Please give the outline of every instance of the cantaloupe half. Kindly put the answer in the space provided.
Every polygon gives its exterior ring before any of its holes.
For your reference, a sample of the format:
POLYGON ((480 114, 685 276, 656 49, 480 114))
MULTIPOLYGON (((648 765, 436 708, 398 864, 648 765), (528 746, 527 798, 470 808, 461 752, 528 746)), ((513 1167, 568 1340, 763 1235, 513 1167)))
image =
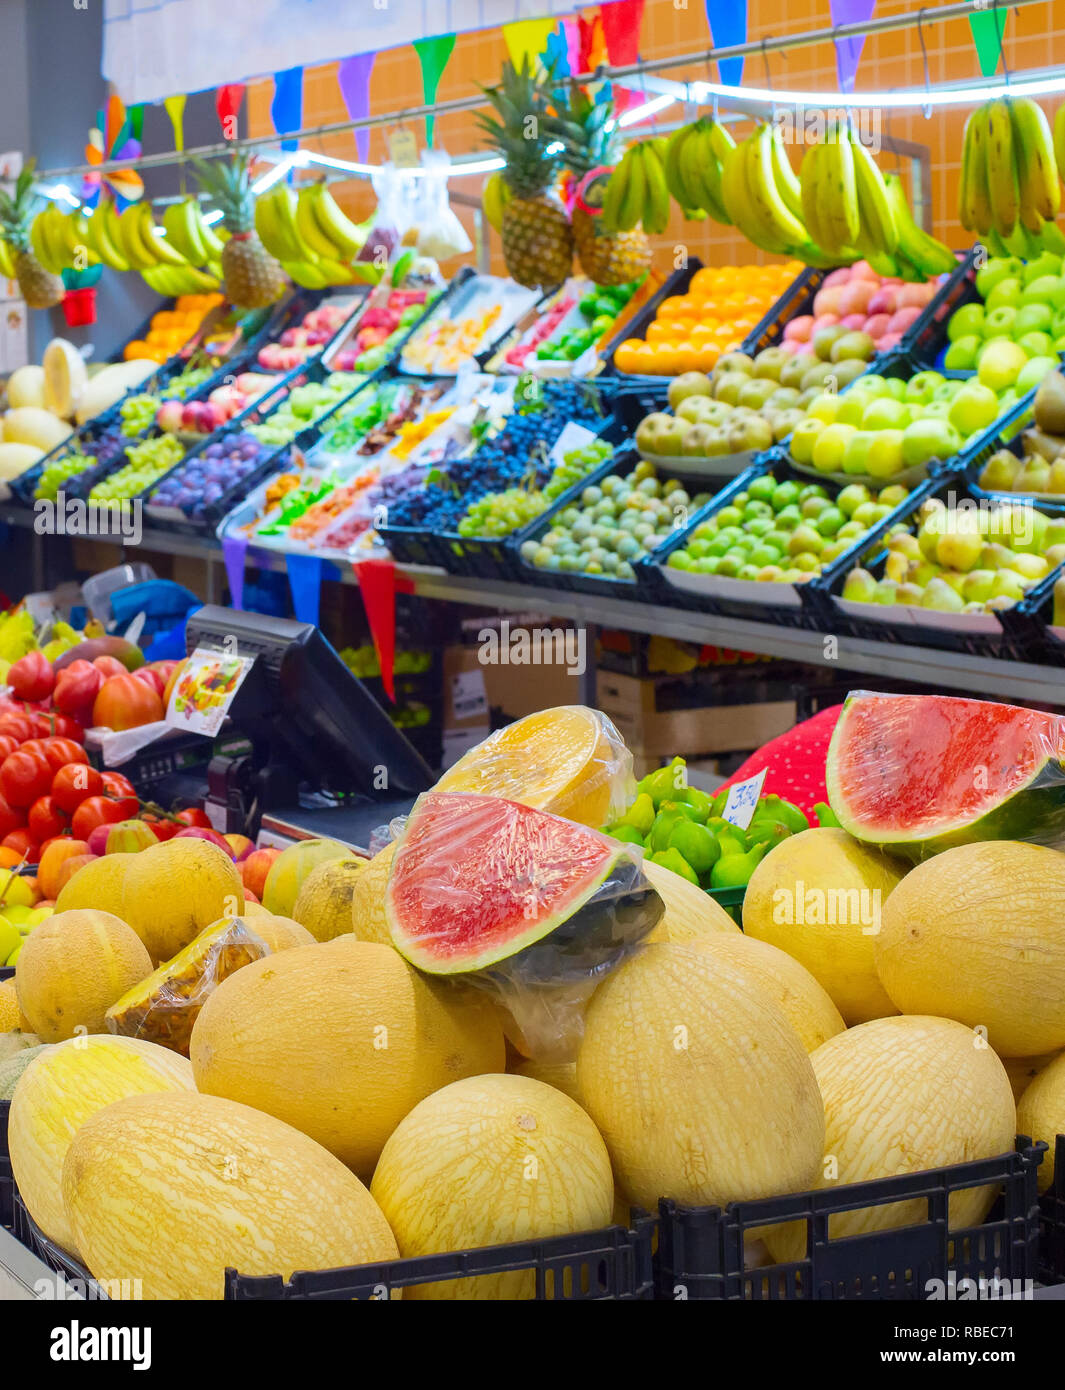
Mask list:
POLYGON ((137 1096, 116 1103, 81 1125, 70 1147, 63 1173, 63 1195, 78 1247, 94 1277, 108 1287, 122 1289, 122 1281, 139 1281, 137 1294, 145 1299, 222 1299, 227 1266, 245 1275, 291 1275, 295 1271, 342 1267, 395 1260, 398 1248, 384 1216, 361 1182, 322 1146, 270 1116, 213 1096, 174 1093, 163 1096, 137 1096))
MULTIPOLYGON (((402 1121, 384 1147, 370 1186, 406 1257, 541 1239, 610 1225, 613 1206, 613 1184, 609 1156, 598 1130, 583 1109, 558 1089, 521 1075, 486 1075, 455 1082, 421 1101, 402 1121)), ((528 1299, 535 1296, 534 1272, 521 1272, 413 1286, 406 1296, 418 1299, 528 1299)))
MULTIPOLYGON (((61 1186, 63 1164, 72 1138, 86 1120, 113 1102, 137 1093, 194 1091, 193 1073, 186 1058, 150 1042, 106 1035, 73 1038, 48 1049, 27 1068, 16 1086, 9 1117, 8 1141, 14 1178, 30 1215, 48 1237, 73 1254, 79 1250, 63 1202, 61 1186)), ((167 1146, 160 1138, 159 1151, 167 1146)))

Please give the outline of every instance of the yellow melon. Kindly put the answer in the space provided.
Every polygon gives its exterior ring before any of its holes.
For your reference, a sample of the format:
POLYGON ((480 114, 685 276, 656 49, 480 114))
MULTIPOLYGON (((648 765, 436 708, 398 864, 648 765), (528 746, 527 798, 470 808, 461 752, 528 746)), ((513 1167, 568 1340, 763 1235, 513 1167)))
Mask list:
POLYGON ((652 1210, 663 1195, 687 1204, 720 1204, 804 1189, 820 1167, 824 1133, 823 1111, 811 1063, 794 1028, 759 988, 719 969, 712 954, 698 945, 658 943, 645 947, 600 983, 588 1007, 577 1063, 577 1081, 584 1105, 606 1141, 619 1185, 638 1203, 652 1210))
MULTIPOLYGON (((588 1115, 569 1097, 541 1082, 519 1075, 485 1075, 455 1082, 421 1101, 401 1122, 384 1147, 370 1186, 405 1257, 540 1239, 609 1225, 613 1207, 613 1182, 607 1148, 588 1115)), ((518 1299, 535 1297, 535 1274, 526 1271, 415 1286, 407 1291, 409 1297, 428 1299, 518 1299)))
POLYGON ((106 855, 80 869, 62 889, 56 903, 57 913, 76 907, 96 907, 115 914, 130 926, 143 941, 155 965, 174 957, 210 924, 225 916, 243 915, 244 897, 240 874, 230 857, 217 846, 200 838, 174 839, 132 854, 106 855))
POLYGON ((899 1012, 877 975, 873 954, 884 904, 902 877, 904 867, 852 839, 844 830, 817 827, 786 838, 763 858, 749 881, 743 903, 743 933, 775 946, 797 959, 824 988, 848 1025, 899 1012))
MULTIPOLYGON (((47 1236, 74 1254, 79 1250, 64 1207, 61 1186, 63 1164, 72 1138, 84 1121, 116 1101, 135 1094, 195 1090, 189 1061, 170 1050, 145 1041, 107 1035, 69 1039, 37 1057, 19 1079, 11 1105, 8 1140, 13 1172, 21 1195, 33 1219, 47 1236)), ((160 1151, 167 1146, 160 1140, 160 1151)))
POLYGON ((394 840, 372 857, 357 877, 353 888, 351 905, 353 934, 357 939, 391 945, 391 938, 385 916, 385 891, 396 845, 394 840))
POLYGON ((20 1009, 15 983, 13 979, 9 979, 0 984, 0 1033, 5 1033, 22 1029, 24 1017, 20 1009))
POLYGON ((806 1051, 811 1053, 829 1038, 843 1031, 845 1026, 842 1017, 829 996, 809 972, 790 955, 765 942, 738 933, 734 935, 718 934, 691 943, 709 952, 720 970, 736 973, 737 977, 748 979, 776 1005, 796 1030, 806 1051))
POLYGON ((360 859, 342 859, 320 863, 315 866, 303 882, 292 910, 293 919, 304 926, 316 940, 324 942, 352 932, 352 896, 355 885, 368 861, 360 859))
POLYGON ((524 1058, 509 1065, 507 1069, 509 1073, 524 1076, 545 1083, 564 1093, 577 1103, 582 1105, 576 1074, 576 1065, 575 1061, 551 1062, 540 1062, 524 1058))
POLYGON ((151 974, 151 960, 140 938, 125 922, 108 912, 86 909, 58 912, 36 926, 25 939, 17 963, 15 981, 21 1010, 43 1042, 56 1042, 85 1033, 106 1032, 105 1012, 128 990, 151 974))
POLYGON ((267 911, 280 916, 293 917, 296 902, 304 883, 318 865, 339 860, 352 860, 360 865, 365 861, 357 858, 351 848, 335 840, 315 838, 300 841, 287 847, 270 866, 262 896, 262 902, 267 911))
POLYGON ((252 914, 246 913, 247 924, 250 931, 264 941, 272 952, 287 950, 295 947, 314 944, 315 939, 307 929, 292 919, 263 912, 252 914))
POLYGON ((632 758, 612 722, 598 710, 575 705, 535 712, 502 728, 467 753, 442 776, 434 789, 446 792, 474 792, 502 797, 597 828, 610 822, 625 811, 633 791, 632 758))
POLYGON ((1040 1071, 1025 1090, 1017 1106, 1017 1131, 1034 1139, 1046 1142, 1048 1146, 1038 1173, 1039 1191, 1046 1191, 1054 1179, 1056 1139, 1058 1135, 1065 1135, 1065 1052, 1057 1057, 1040 1071))
POLYGON ((81 1125, 63 1165, 63 1194, 78 1247, 93 1275, 107 1286, 136 1279, 143 1299, 222 1299, 227 1266, 245 1275, 290 1275, 297 1271, 395 1260, 398 1247, 383 1215, 361 1182, 318 1144, 274 1118, 229 1101, 197 1093, 124 1099, 81 1125))
POLYGON ((663 900, 665 913, 647 938, 648 942, 669 941, 683 943, 718 934, 739 934, 739 928, 725 909, 701 888, 665 867, 653 863, 645 856, 642 866, 643 872, 663 900))
MULTIPOLYGON (((810 1057, 825 1106, 825 1158, 811 1187, 830 1188, 994 1156, 1013 1150, 1016 1112, 1009 1081, 999 1057, 969 1029, 949 1019, 921 1016, 892 1016, 858 1026, 829 1039, 810 1057)), ((829 1225, 831 1239, 923 1222, 927 1216, 927 1200, 917 1199, 833 1215, 829 1225)), ((950 1195, 949 1217, 953 1227, 979 1225, 997 1195, 993 1187, 963 1189, 950 1195)), ((807 1246, 804 1223, 768 1228, 764 1237, 776 1261, 799 1259, 807 1246)))
POLYGON ((198 1089, 263 1109, 310 1135, 359 1174, 370 1174, 383 1146, 397 1124, 423 1097, 461 1077, 505 1069, 505 1049, 498 1017, 485 998, 427 978, 407 964, 392 947, 341 937, 332 942, 293 949, 249 965, 223 982, 205 1003, 193 1031, 190 1053, 198 1089))
POLYGON ((887 900, 881 932, 875 942, 877 970, 887 992, 901 1012, 942 1015, 983 1030, 993 1049, 1003 1056, 1026 1057, 1065 1048, 1065 855, 1058 851, 1022 842, 988 841, 954 847, 916 866, 887 900))
POLYGON ((269 916, 275 915, 268 913, 261 903, 251 901, 246 899, 243 910, 243 915, 246 917, 258 916, 262 915, 269 916))
POLYGON ((1023 1093, 1042 1070, 1057 1058, 1065 1054, 1061 1052, 1055 1052, 1027 1058, 1001 1058, 1012 1087, 1015 1101, 1019 1102, 1023 1093))

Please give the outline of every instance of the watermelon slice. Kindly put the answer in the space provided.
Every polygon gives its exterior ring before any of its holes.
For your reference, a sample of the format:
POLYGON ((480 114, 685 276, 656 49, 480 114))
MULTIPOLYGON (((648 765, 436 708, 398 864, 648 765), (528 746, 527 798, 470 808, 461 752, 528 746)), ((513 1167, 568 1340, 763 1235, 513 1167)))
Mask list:
POLYGON ((1019 839, 1053 846, 1065 843, 1065 721, 1059 716, 1015 706, 956 697, 861 693, 848 697, 828 749, 826 779, 830 803, 843 828, 858 839, 917 862, 957 844, 994 839, 1019 839))
POLYGON ((385 913, 393 944, 412 965, 433 975, 457 975, 494 969, 509 980, 541 986, 587 979, 614 966, 656 925, 665 907, 627 848, 590 828, 515 802, 474 793, 430 792, 416 802, 394 855, 385 897, 385 913))

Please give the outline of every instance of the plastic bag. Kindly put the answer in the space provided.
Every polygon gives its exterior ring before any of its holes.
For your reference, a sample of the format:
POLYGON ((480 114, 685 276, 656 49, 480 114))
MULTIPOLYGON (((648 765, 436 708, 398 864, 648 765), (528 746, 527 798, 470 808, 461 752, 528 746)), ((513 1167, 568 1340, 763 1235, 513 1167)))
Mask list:
POLYGON ((270 949, 242 918, 226 918, 207 927, 184 949, 125 994, 105 1013, 108 1032, 154 1042, 188 1057, 192 1030, 202 1007, 219 984, 238 969, 270 954, 270 949))
MULTIPOLYGON (((506 798, 599 829, 623 816, 635 795, 632 756, 615 726, 605 714, 585 706, 570 705, 533 713, 495 732, 464 755, 437 781, 436 790, 476 792, 506 798)), ((523 635, 531 640, 528 656, 537 657, 532 640, 539 636, 541 658, 546 647, 557 656, 561 638, 564 652, 568 635, 560 628, 508 632, 506 643, 490 628, 481 634, 487 659, 515 661, 514 638, 523 635)))
POLYGON ((417 180, 411 177, 409 171, 397 170, 389 163, 380 167, 371 177, 371 182, 378 201, 371 228, 356 258, 357 262, 372 263, 384 268, 395 257, 405 232, 411 226, 417 193, 417 180))
POLYGON ((1021 840, 1052 847, 1065 848, 1065 717, 1006 704, 950 696, 889 694, 859 691, 849 694, 829 745, 826 774, 829 802, 842 827, 857 839, 916 862, 961 843, 999 839, 1021 840))
POLYGON ((573 1058, 583 1030, 583 1009, 599 981, 635 951, 665 913, 663 901, 642 871, 642 852, 575 823, 498 797, 430 791, 418 800, 396 845, 386 891, 386 915, 394 945, 412 965, 428 974, 480 988, 492 994, 513 1019, 518 1047, 539 1060, 563 1061, 573 1058))
POLYGON ((442 150, 425 150, 422 159, 423 174, 419 181, 418 198, 415 217, 418 231, 416 246, 419 254, 441 262, 455 256, 469 253, 473 248, 472 242, 450 205, 448 193, 448 172, 451 163, 450 156, 442 150))

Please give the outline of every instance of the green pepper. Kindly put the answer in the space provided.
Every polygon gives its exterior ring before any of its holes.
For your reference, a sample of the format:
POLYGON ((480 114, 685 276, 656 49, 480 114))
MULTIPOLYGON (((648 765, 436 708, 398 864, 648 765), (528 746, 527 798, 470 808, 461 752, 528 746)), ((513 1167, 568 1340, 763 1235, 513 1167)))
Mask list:
POLYGON ((726 854, 716 863, 711 871, 710 882, 712 889, 721 889, 745 887, 767 850, 766 844, 757 844, 745 854, 726 854))
POLYGON ((620 820, 620 824, 633 828, 644 837, 650 833, 655 817, 656 812, 654 804, 650 796, 645 792, 637 795, 635 800, 620 820))
POLYGON ((818 820, 819 827, 827 827, 842 828, 838 819, 830 807, 825 802, 815 803, 813 808, 818 820))
POLYGON ((778 820, 789 826, 794 834, 810 828, 809 819, 799 807, 775 794, 771 794, 761 800, 755 814, 764 819, 778 820))
POLYGON ((698 887, 700 881, 692 869, 678 850, 674 848, 667 848, 651 854, 652 862, 670 870, 698 887))
POLYGON ((686 862, 697 876, 701 877, 710 871, 721 856, 721 846, 710 831, 705 826, 690 822, 680 821, 674 827, 669 837, 668 848, 678 850, 686 862))
POLYGON ((644 846, 644 838, 634 826, 620 822, 614 825, 606 827, 603 833, 612 838, 621 842, 644 846))
POLYGON ((746 833, 748 844, 765 843, 768 849, 773 849, 783 840, 789 837, 792 833, 789 827, 781 821, 777 821, 767 818, 763 819, 756 816, 752 821, 746 833))

